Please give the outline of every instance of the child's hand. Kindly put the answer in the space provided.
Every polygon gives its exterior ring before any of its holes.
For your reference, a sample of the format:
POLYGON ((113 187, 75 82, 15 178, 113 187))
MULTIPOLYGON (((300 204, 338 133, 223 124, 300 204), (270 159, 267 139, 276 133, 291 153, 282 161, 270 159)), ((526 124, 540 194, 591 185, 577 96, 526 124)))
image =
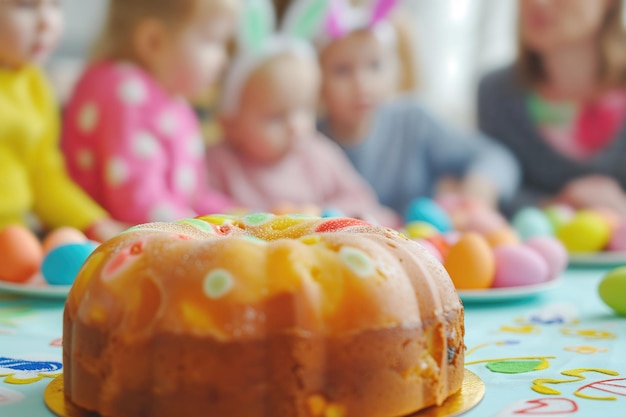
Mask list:
POLYGON ((497 207, 498 201, 498 195, 497 190, 493 183, 490 180, 483 176, 478 174, 469 174, 461 181, 461 193, 466 196, 480 201, 493 208, 497 207))
POLYGON ((615 211, 621 216, 626 217, 626 195, 618 182, 611 177, 600 175, 591 175, 571 181, 567 184, 555 198, 553 202, 569 205, 575 208, 582 208, 599 207, 611 209, 615 211))
POLYGON ((99 242, 103 242, 111 238, 128 229, 132 225, 130 225, 116 221, 110 218, 105 218, 94 223, 85 231, 85 235, 91 240, 99 242))
POLYGON ((445 177, 440 180, 437 187, 437 197, 448 195, 457 195, 465 201, 474 201, 483 203, 489 207, 493 208, 497 207, 498 198, 496 189, 491 181, 480 175, 471 174, 460 180, 450 177, 445 177))

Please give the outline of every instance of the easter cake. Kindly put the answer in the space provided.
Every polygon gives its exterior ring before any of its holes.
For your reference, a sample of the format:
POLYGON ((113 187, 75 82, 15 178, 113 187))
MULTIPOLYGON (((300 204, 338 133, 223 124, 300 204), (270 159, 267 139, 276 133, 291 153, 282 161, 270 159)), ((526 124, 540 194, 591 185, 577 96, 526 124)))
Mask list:
POLYGON ((464 333, 463 308, 445 269, 417 243, 396 232, 354 219, 255 214, 244 217, 218 216, 137 226, 101 245, 84 264, 67 299, 64 315, 64 382, 66 398, 76 405, 106 417, 204 415, 238 417, 326 417, 393 417, 405 415, 441 402, 461 388, 464 363, 464 333))

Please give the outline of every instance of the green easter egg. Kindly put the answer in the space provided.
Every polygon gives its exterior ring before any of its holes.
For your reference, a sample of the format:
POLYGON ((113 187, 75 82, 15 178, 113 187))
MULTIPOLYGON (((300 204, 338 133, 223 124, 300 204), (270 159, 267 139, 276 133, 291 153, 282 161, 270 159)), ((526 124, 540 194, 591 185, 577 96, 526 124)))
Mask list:
POLYGON ((606 246, 610 238, 611 231, 609 225, 603 217, 593 212, 584 210, 578 212, 570 222, 562 226, 557 232, 557 236, 565 246, 570 253, 591 253, 600 251, 606 246))
POLYGON ((546 207, 543 211, 548 220, 551 224, 555 232, 558 232, 559 229, 566 224, 572 219, 574 215, 574 210, 566 206, 556 205, 546 207))
POLYGON ((618 314, 626 316, 626 267, 620 267, 609 272, 601 282, 598 288, 599 294, 602 300, 610 307, 615 310, 618 314))

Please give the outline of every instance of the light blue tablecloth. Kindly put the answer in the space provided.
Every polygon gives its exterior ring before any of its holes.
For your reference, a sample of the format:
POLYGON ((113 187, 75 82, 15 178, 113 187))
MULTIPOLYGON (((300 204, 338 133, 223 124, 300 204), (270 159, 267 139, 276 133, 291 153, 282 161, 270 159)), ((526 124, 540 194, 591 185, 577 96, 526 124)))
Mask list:
MULTIPOLYGON (((542 415, 572 415, 578 417, 604 416, 609 417, 626 416, 626 318, 617 317, 598 297, 596 288, 606 269, 567 270, 562 286, 536 297, 513 303, 499 304, 466 304, 466 367, 479 375, 486 385, 485 399, 465 416, 472 417, 542 415)), ((62 354, 61 344, 63 300, 45 301, 0 294, 0 376, 0 406, 0 417, 52 417, 43 402, 43 393, 46 386, 59 371, 62 354), (33 365, 30 361, 40 362, 36 367, 47 371, 32 373, 22 370, 33 365)))

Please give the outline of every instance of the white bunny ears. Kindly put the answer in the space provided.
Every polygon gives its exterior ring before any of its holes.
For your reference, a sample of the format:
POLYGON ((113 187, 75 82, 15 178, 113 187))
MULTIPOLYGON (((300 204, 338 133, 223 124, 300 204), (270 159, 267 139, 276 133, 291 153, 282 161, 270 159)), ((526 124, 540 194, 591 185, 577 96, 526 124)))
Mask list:
POLYGON ((237 35, 238 44, 240 51, 234 60, 224 82, 222 93, 221 110, 224 114, 232 114, 238 106, 242 88, 252 72, 268 59, 283 53, 290 53, 307 59, 316 60, 316 54, 309 41, 322 30, 324 22, 328 14, 328 7, 333 0, 296 0, 289 8, 280 29, 276 31, 276 18, 274 8, 270 0, 245 0, 243 16, 237 35))

